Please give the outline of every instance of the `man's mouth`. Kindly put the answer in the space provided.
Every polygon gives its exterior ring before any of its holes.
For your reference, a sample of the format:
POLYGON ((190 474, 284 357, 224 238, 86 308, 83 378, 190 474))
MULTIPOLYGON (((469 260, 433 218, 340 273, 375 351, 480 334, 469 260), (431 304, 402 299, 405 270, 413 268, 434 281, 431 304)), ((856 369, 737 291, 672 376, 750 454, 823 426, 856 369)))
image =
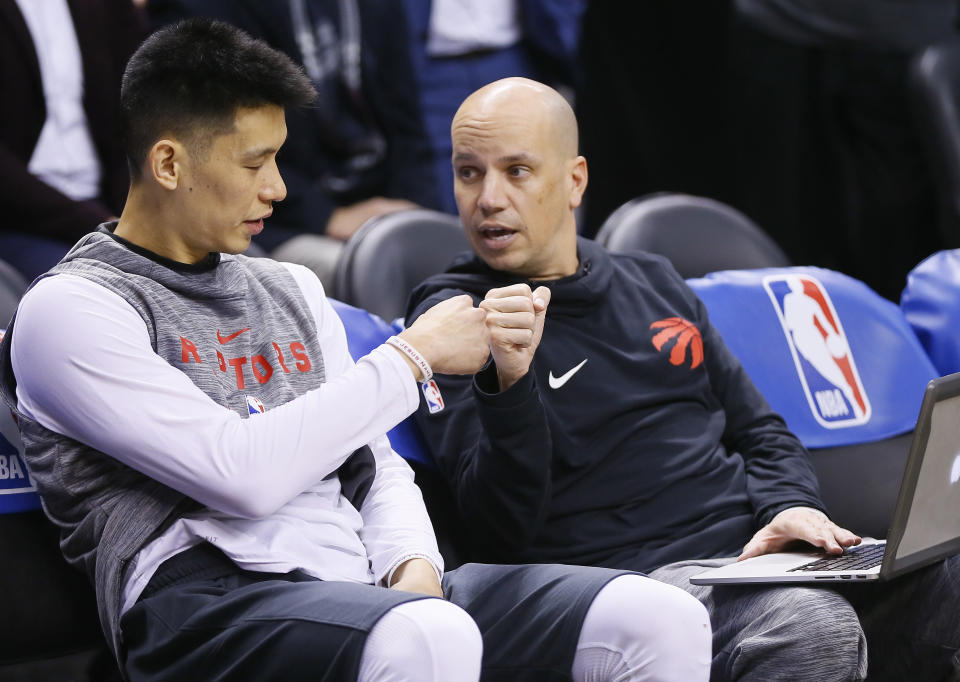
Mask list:
POLYGON ((498 225, 490 225, 488 226, 482 226, 477 230, 485 243, 491 247, 504 246, 511 242, 513 238, 517 233, 517 230, 498 225))
POLYGON ((264 220, 272 215, 272 212, 256 219, 244 221, 244 226, 245 224, 252 235, 256 235, 263 231, 264 225, 264 220))

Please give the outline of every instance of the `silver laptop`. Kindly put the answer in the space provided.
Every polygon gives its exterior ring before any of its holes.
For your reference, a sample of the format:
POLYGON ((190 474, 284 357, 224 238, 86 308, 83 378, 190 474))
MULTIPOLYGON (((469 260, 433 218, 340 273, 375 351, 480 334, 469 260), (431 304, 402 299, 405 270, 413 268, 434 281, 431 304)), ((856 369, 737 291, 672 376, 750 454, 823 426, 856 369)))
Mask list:
POLYGON ((725 584, 887 580, 960 552, 960 373, 935 379, 929 383, 924 395, 901 485, 888 540, 864 539, 862 544, 845 551, 843 555, 829 555, 821 551, 801 552, 784 552, 756 557, 707 571, 690 578, 691 583, 704 585, 725 584))

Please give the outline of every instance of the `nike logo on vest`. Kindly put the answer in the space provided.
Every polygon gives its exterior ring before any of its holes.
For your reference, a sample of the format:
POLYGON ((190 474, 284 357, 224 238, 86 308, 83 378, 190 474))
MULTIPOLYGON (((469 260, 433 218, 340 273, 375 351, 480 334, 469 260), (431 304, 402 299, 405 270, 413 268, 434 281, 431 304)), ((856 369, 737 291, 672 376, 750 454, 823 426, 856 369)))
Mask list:
POLYGON ((221 344, 225 344, 232 340, 241 334, 251 329, 248 327, 234 333, 226 336, 222 336, 219 329, 216 333, 217 340, 221 344))

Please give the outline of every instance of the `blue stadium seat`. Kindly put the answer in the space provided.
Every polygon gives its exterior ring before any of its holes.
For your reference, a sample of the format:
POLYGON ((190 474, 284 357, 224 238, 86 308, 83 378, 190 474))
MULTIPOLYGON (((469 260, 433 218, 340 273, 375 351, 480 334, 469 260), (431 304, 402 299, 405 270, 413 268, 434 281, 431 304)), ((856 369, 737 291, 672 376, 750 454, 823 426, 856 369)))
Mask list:
MULTIPOLYGON (((367 311, 331 298, 330 302, 343 323, 346 331, 349 351, 355 361, 381 344, 390 336, 400 331, 381 318, 367 311)), ((388 437, 394 450, 409 462, 414 461, 430 468, 436 467, 422 436, 411 415, 388 433, 388 437)))
POLYGON ((925 386, 938 374, 898 308, 858 281, 836 272, 809 267, 717 272, 688 282, 705 303, 712 321, 762 393, 811 452, 824 500, 835 521, 861 534, 884 538, 889 527, 911 438, 925 386))
POLYGON ((907 321, 913 329, 937 370, 942 375, 960 371, 960 249, 937 252, 923 261, 908 274, 906 286, 901 296, 900 306, 907 321))

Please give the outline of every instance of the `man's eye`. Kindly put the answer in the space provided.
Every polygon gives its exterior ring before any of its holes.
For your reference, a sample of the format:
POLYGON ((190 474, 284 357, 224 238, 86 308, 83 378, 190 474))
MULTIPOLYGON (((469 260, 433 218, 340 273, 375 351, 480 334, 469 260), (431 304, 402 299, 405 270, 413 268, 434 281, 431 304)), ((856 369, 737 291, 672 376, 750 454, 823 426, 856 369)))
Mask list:
POLYGON ((463 167, 458 170, 458 175, 461 179, 466 180, 471 179, 477 175, 475 169, 468 167, 463 167))
POLYGON ((508 169, 508 174, 513 177, 521 177, 525 176, 529 173, 529 169, 523 166, 513 166, 508 169))
POLYGON ((258 164, 260 165, 252 165, 246 166, 248 169, 256 171, 262 168, 263 164, 258 164))

